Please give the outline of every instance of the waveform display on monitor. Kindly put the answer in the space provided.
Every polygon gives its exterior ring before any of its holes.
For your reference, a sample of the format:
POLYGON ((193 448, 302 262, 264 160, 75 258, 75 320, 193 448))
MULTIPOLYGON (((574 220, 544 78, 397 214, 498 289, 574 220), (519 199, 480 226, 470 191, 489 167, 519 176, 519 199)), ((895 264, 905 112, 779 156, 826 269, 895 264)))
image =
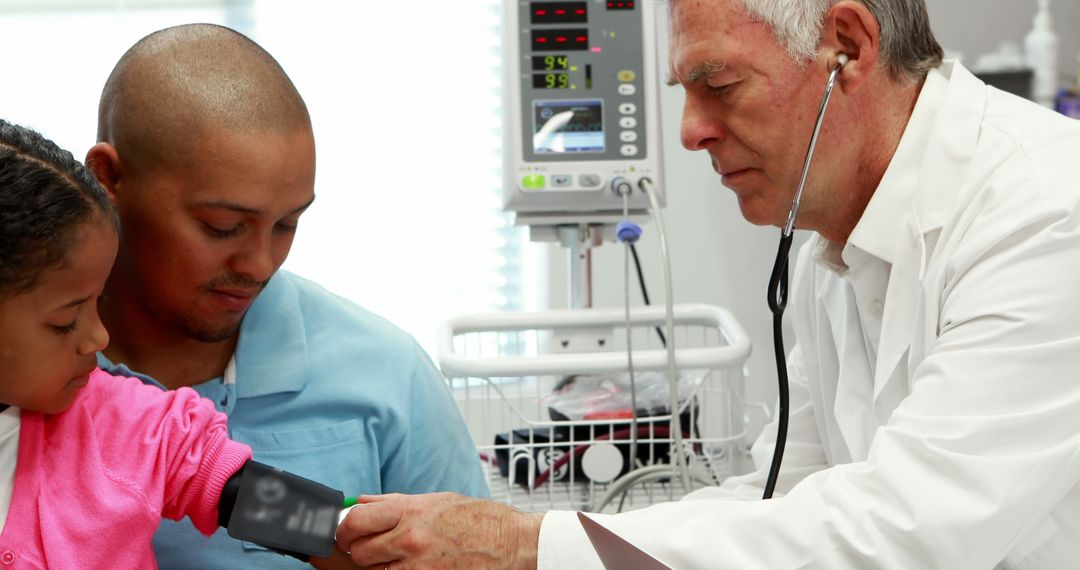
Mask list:
POLYGON ((569 101, 534 101, 534 126, 533 146, 535 153, 603 152, 605 148, 603 114, 603 101, 598 99, 569 101))
POLYGON ((562 132, 588 132, 601 131, 603 130, 603 126, 602 122, 579 123, 571 122, 559 130, 562 132))

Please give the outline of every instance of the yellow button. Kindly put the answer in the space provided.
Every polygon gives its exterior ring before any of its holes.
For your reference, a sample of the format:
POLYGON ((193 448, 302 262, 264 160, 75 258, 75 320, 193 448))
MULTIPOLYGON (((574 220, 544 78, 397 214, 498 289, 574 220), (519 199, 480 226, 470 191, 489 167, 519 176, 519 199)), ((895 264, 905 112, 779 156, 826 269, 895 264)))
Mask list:
POLYGON ((630 70, 622 70, 617 73, 618 80, 624 82, 628 82, 633 81, 636 77, 635 71, 630 70))

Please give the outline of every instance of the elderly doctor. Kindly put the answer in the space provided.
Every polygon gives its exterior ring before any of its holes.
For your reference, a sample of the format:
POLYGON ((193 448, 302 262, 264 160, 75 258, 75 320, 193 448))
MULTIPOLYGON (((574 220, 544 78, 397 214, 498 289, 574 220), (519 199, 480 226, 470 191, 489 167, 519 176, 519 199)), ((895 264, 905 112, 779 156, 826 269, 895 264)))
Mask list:
MULTIPOLYGON (((901 568, 906 569, 1077 568, 1080 557, 1080 123, 986 86, 958 63, 943 62, 921 0, 670 0, 671 77, 687 94, 680 135, 686 148, 705 151, 750 223, 784 225, 828 74, 845 53, 802 203, 797 227, 813 233, 796 258, 791 304, 797 341, 788 361, 792 395, 790 437, 775 499, 759 501, 775 433, 767 426, 753 451, 758 470, 674 502, 601 519, 606 525, 674 568, 901 568)), ((522 514, 499 504, 446 495, 368 497, 339 527, 339 546, 361 566, 583 568, 601 564, 573 513, 522 514)))

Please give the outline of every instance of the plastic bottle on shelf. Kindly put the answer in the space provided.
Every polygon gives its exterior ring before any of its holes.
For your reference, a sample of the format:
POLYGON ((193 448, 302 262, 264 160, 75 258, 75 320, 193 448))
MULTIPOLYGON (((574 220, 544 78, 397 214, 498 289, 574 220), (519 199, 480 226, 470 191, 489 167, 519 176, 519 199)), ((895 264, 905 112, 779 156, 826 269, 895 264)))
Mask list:
POLYGON ((1038 0, 1038 10, 1034 18, 1033 28, 1025 38, 1025 59, 1034 72, 1033 87, 1033 97, 1036 102, 1048 107, 1053 107, 1058 88, 1058 39, 1051 26, 1050 0, 1038 0))

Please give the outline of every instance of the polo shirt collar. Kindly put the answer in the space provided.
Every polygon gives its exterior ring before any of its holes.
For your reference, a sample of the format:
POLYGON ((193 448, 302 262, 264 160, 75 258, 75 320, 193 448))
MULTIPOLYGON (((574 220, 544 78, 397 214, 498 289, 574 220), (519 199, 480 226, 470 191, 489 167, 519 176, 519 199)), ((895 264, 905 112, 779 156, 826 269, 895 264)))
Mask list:
MULTIPOLYGON (((229 364, 235 374, 237 399, 301 391, 307 383, 309 363, 307 332, 297 290, 287 272, 279 271, 270 281, 253 303, 242 321, 236 350, 229 364)), ((162 384, 151 377, 131 369, 124 363, 113 363, 100 351, 97 356, 99 367, 113 374, 136 377, 145 382, 165 389, 162 384)))
POLYGON ((252 305, 242 321, 236 352, 234 358, 237 377, 237 398, 254 397, 287 392, 299 392, 307 383, 309 363, 309 352, 307 342, 307 329, 300 303, 298 291, 287 273, 280 271, 271 280, 252 305))

